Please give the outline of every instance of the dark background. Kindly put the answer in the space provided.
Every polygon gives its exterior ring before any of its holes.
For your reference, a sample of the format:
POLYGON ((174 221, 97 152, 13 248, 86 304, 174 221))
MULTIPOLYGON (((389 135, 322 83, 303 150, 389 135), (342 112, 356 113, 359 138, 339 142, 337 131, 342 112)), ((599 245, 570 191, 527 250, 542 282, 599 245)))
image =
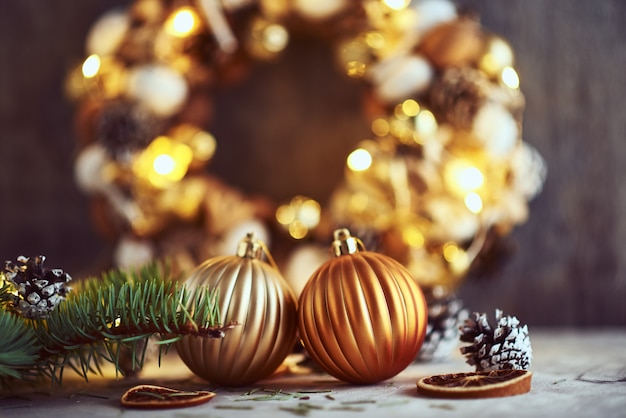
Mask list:
MULTIPOLYGON (((471 309, 491 312, 498 307, 530 324, 578 326, 626 325, 626 186, 626 29, 626 2, 619 0, 511 0, 504 2, 465 0, 457 3, 478 12, 484 26, 511 42, 527 103, 524 120, 524 139, 536 147, 547 161, 549 171, 543 192, 532 202, 529 222, 516 228, 511 237, 517 250, 494 278, 466 282, 459 292, 471 309)), ((89 216, 88 199, 74 186, 73 171, 76 142, 73 130, 73 106, 63 95, 63 81, 69 69, 84 58, 84 38, 90 26, 103 11, 129 2, 106 0, 0 0, 0 259, 13 259, 19 255, 47 254, 49 267, 60 267, 77 277, 98 272, 110 255, 110 246, 97 234, 89 216)), ((327 47, 309 39, 296 40, 278 65, 261 65, 247 80, 217 95, 216 124, 212 129, 218 139, 218 153, 210 169, 241 189, 264 193, 279 200, 300 192, 324 200, 339 175, 346 154, 356 142, 370 135, 360 113, 360 88, 335 73, 327 47), (287 115, 277 124, 275 115, 287 115)))

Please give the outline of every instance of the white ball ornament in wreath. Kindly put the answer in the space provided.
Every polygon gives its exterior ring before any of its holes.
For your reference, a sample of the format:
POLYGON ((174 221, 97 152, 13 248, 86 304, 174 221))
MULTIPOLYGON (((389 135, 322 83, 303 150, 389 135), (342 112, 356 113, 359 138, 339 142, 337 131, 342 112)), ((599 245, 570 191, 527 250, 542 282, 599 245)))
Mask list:
POLYGON ((245 230, 265 239, 294 289, 301 289, 303 281, 322 258, 333 228, 349 227, 362 238, 368 248, 390 255, 406 266, 421 286, 455 289, 491 236, 503 236, 528 217, 528 203, 541 189, 545 175, 545 163, 534 148, 522 140, 522 115, 524 104, 511 46, 503 39, 485 29, 475 18, 459 13, 454 3, 447 0, 135 0, 126 8, 109 11, 93 24, 86 40, 86 59, 67 76, 67 93, 77 104, 76 121, 79 150, 75 167, 77 185, 90 196, 96 226, 117 245, 115 264, 126 266, 168 257, 176 269, 190 271, 205 259, 222 254, 245 230), (250 197, 211 173, 209 164, 221 141, 211 134, 212 90, 222 84, 235 82, 259 60, 272 60, 289 46, 289 32, 304 30, 325 38, 348 82, 362 85, 364 117, 370 123, 371 133, 346 158, 345 174, 337 180, 331 197, 324 203, 308 197, 306 189, 286 203, 250 197))

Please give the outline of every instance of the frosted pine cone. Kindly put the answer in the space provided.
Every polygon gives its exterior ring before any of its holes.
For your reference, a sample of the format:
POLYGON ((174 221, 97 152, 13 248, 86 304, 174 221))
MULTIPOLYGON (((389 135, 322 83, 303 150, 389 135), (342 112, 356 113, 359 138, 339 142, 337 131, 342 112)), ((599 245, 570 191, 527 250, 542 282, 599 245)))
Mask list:
POLYGON ((453 67, 446 70, 434 83, 430 91, 430 105, 435 113, 444 121, 459 129, 470 130, 479 111, 488 103, 495 103, 500 104, 510 112, 516 120, 520 119, 525 103, 524 95, 517 89, 511 89, 492 82, 482 71, 468 67, 453 67))
POLYGON ((463 302, 454 294, 448 293, 442 296, 427 294, 428 310, 428 322, 425 339, 417 358, 418 361, 428 361, 445 359, 449 357, 452 352, 458 345, 459 331, 459 327, 468 316, 468 312, 463 306, 463 302))
POLYGON ((503 316, 503 312, 497 309, 495 314, 497 323, 495 330, 489 323, 486 314, 473 313, 460 328, 461 333, 460 340, 472 344, 460 348, 461 353, 465 356, 468 364, 475 366, 477 371, 487 371, 505 369, 527 370, 531 363, 532 352, 527 325, 521 327, 518 319, 513 316, 503 316))
POLYGON ((60 269, 52 269, 42 268, 46 257, 41 255, 34 257, 19 256, 16 263, 5 261, 5 277, 16 289, 18 293, 13 299, 13 308, 25 317, 38 319, 46 318, 65 297, 71 289, 67 284, 71 280, 71 276, 60 269))
POLYGON ((116 158, 124 158, 128 153, 145 148, 157 135, 160 124, 156 116, 146 109, 136 103, 122 100, 115 100, 106 103, 105 107, 101 111, 95 125, 95 132, 97 140, 105 147, 110 154, 116 158))

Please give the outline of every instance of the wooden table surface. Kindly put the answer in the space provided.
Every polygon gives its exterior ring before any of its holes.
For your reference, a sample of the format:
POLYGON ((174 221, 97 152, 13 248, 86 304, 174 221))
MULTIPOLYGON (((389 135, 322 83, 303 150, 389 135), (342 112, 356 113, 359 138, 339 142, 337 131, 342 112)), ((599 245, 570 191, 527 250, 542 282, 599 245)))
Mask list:
POLYGON ((595 330, 570 330, 544 328, 530 330, 533 349, 533 378, 531 391, 527 394, 501 398, 462 400, 446 400, 423 397, 417 394, 415 383, 422 376, 472 370, 457 353, 445 361, 413 364, 396 377, 376 385, 358 386, 342 383, 326 375, 313 373, 279 375, 245 388, 214 388, 191 375, 175 354, 167 355, 160 368, 153 362, 148 364, 139 378, 117 380, 106 372, 104 377, 91 378, 89 383, 71 378, 65 379, 62 388, 15 386, 9 391, 0 392, 0 417, 126 417, 130 418, 141 417, 270 417, 275 418, 301 416, 320 417, 458 417, 614 417, 626 417, 626 328, 595 330), (119 404, 120 397, 125 390, 139 383, 159 384, 173 388, 190 390, 213 389, 218 395, 207 404, 187 408, 153 411, 141 411, 122 408, 119 404))

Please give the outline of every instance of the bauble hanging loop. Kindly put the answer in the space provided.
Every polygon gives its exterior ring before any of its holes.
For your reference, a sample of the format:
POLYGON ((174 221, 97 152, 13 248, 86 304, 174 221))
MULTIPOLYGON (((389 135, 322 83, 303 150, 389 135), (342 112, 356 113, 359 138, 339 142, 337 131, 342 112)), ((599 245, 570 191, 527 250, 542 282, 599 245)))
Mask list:
POLYGON ((265 245, 250 233, 238 245, 236 255, 211 258, 196 268, 184 284, 192 289, 199 286, 208 286, 218 291, 218 303, 222 324, 235 323, 240 324, 228 332, 228 337, 220 340, 212 340, 199 337, 185 337, 176 344, 182 361, 197 375, 213 383, 228 386, 239 386, 253 383, 270 375, 278 368, 294 346, 297 329, 297 306, 295 297, 277 269, 265 245), (264 253, 272 265, 262 261, 264 253))
POLYGON ((363 244, 358 238, 351 236, 349 230, 344 228, 335 230, 334 235, 334 240, 332 246, 333 254, 337 257, 346 254, 353 254, 365 249, 363 244))
POLYGON ((335 257, 320 266, 313 274, 303 290, 299 300, 298 325, 304 346, 312 358, 328 373, 341 380, 362 384, 371 384, 391 378, 406 368, 417 356, 425 335, 427 323, 427 307, 422 291, 407 269, 390 257, 365 250, 363 244, 346 229, 335 230, 335 240, 332 246, 335 257))

